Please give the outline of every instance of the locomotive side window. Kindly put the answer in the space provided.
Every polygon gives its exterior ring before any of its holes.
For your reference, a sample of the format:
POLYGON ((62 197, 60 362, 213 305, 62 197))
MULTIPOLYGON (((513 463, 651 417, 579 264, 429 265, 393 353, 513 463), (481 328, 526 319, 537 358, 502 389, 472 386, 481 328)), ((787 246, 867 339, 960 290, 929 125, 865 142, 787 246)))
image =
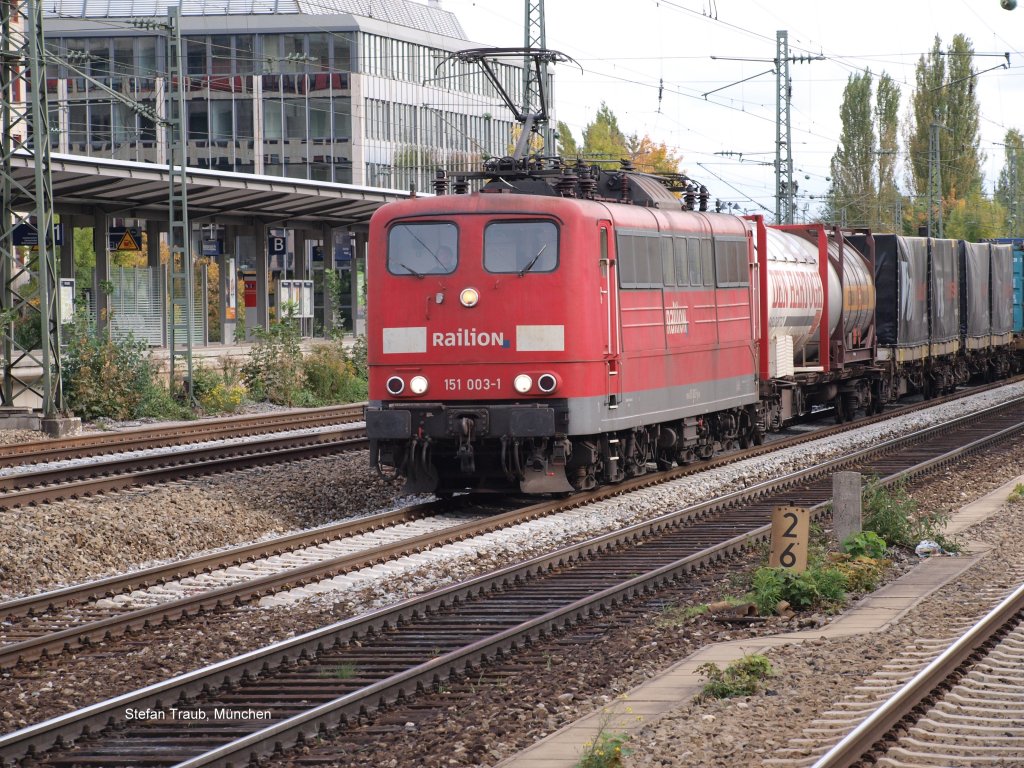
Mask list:
POLYGON ((458 240, 458 231, 455 223, 433 222, 430 223, 398 224, 392 227, 388 234, 387 268, 390 273, 397 275, 409 275, 422 278, 424 275, 451 274, 457 266, 458 240))
POLYGON ((687 238, 687 243, 689 282, 690 286, 700 286, 703 284, 701 271, 701 262, 699 250, 699 241, 695 238, 687 238))
POLYGON ((487 271, 495 273, 517 273, 522 276, 529 272, 553 272, 558 264, 558 228, 554 223, 546 221, 508 221, 488 223, 484 235, 484 266, 487 271))
POLYGON ((673 238, 674 265, 674 271, 677 285, 681 286, 685 286, 689 284, 688 275, 687 250, 687 239, 680 237, 673 238))
POLYGON ((661 250, 662 270, 663 284, 666 286, 676 286, 674 262, 673 245, 671 238, 665 237, 660 239, 661 250))
POLYGON ((749 278, 747 265, 746 240, 718 239, 715 242, 715 256, 717 281, 718 287, 727 287, 744 286, 749 284, 749 278))
POLYGON ((708 239, 700 239, 700 250, 702 270, 703 285, 710 287, 714 285, 714 272, 712 240, 708 239))

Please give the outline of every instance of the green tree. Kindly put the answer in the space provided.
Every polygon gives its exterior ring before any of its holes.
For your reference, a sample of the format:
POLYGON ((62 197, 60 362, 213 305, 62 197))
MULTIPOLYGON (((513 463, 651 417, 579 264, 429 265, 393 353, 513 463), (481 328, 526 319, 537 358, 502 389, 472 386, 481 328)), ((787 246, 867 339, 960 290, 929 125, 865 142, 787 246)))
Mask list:
MULTIPOLYGON (((916 89, 912 98, 911 117, 907 132, 907 143, 910 156, 910 183, 925 207, 929 174, 929 144, 932 123, 942 126, 938 131, 941 166, 941 203, 945 210, 952 210, 960 199, 968 201, 964 210, 974 210, 974 201, 981 201, 983 154, 980 149, 980 111, 975 92, 976 71, 973 66, 973 46, 967 37, 958 33, 945 53, 941 49, 941 39, 936 35, 931 51, 919 60, 915 73, 916 89)), ((978 210, 969 215, 983 218, 984 212, 978 210)), ((926 212, 917 214, 920 220, 927 216, 926 212)))
POLYGON ((875 136, 872 115, 872 75, 869 71, 850 75, 844 91, 840 113, 842 124, 840 143, 831 161, 833 215, 848 226, 871 226, 877 198, 874 176, 875 152, 875 136))
POLYGON ((579 152, 578 145, 568 125, 562 121, 558 121, 556 132, 556 150, 558 155, 567 161, 569 161, 578 156, 579 152))
POLYGON ((901 208, 901 197, 896 178, 896 171, 899 148, 898 140, 900 96, 899 87, 887 73, 883 72, 879 78, 876 91, 875 116, 877 127, 878 151, 877 174, 878 215, 872 226, 881 231, 901 232, 902 228, 899 212, 901 208))
POLYGON ((943 92, 946 79, 945 60, 941 50, 941 39, 936 35, 930 53, 920 58, 915 70, 916 88, 912 97, 910 119, 907 125, 907 145, 909 157, 908 172, 908 181, 912 190, 919 196, 927 194, 930 128, 932 122, 941 121, 943 116, 943 92))
POLYGON ((596 160, 616 160, 628 158, 629 154, 626 143, 626 138, 619 126, 617 119, 605 102, 602 102, 594 120, 586 126, 583 135, 583 155, 596 160))
POLYGON ((1004 207, 1007 213, 1007 225, 1006 234, 1016 236, 1024 231, 1024 183, 1024 137, 1018 129, 1009 129, 1004 138, 1004 165, 1000 172, 995 191, 995 200, 1004 207))

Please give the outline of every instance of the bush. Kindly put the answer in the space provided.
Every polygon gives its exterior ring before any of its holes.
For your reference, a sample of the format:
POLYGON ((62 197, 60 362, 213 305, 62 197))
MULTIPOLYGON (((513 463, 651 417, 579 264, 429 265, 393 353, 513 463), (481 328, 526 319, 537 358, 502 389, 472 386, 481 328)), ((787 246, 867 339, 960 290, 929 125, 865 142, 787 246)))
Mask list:
POLYGON ((839 555, 834 567, 844 578, 847 591, 864 593, 874 591, 878 586, 885 568, 890 562, 886 560, 862 556, 852 557, 848 555, 839 555))
POLYGON ((201 365, 193 366, 191 388, 193 396, 198 404, 208 413, 232 413, 236 411, 243 401, 245 394, 244 388, 234 380, 230 372, 226 370, 222 373, 201 365))
POLYGON ((367 396, 367 384, 365 376, 360 377, 357 360, 343 345, 339 339, 330 344, 318 347, 303 361, 303 371, 306 390, 318 404, 345 403, 364 400, 367 396))
POLYGON ((83 314, 64 331, 67 345, 62 361, 62 385, 66 404, 75 413, 85 419, 107 418, 119 420, 137 418, 142 415, 143 403, 153 396, 154 382, 154 370, 146 343, 132 339, 117 341, 99 333, 83 314))
POLYGON ((942 532, 949 520, 949 515, 941 512, 922 512, 903 486, 898 484, 890 488, 885 487, 875 479, 867 483, 863 492, 864 529, 875 533, 891 545, 913 550, 922 539, 935 541, 946 550, 952 552, 960 551, 963 545, 944 536, 942 532))
POLYGON ((773 675, 773 669, 767 657, 759 654, 746 655, 723 670, 713 663, 701 664, 696 671, 708 679, 697 700, 721 699, 739 696, 749 696, 758 692, 764 680, 773 675))
POLYGON ((300 334, 297 323, 288 312, 282 320, 273 322, 267 330, 253 329, 256 340, 241 371, 243 378, 251 396, 256 400, 264 400, 288 406, 295 405, 301 399, 302 381, 302 355, 299 342, 300 334))
POLYGON ((867 530, 850 536, 842 542, 842 550, 853 558, 862 557, 877 559, 884 557, 887 547, 886 541, 873 531, 867 530))
POLYGON ((782 568, 761 567, 755 571, 752 584, 752 600, 761 615, 772 615, 776 613, 778 604, 784 601, 797 610, 834 605, 842 601, 845 597, 846 578, 833 566, 820 567, 816 566, 808 569, 801 573, 782 568))

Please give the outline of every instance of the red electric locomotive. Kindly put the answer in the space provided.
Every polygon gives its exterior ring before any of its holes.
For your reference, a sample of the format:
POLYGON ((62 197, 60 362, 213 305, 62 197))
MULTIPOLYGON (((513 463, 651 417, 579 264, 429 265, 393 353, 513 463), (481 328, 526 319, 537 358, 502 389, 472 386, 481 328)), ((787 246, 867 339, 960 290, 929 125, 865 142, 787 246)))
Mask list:
POLYGON ((863 405, 870 394, 842 384, 843 373, 817 352, 850 341, 869 343, 872 331, 842 307, 871 293, 870 271, 861 258, 831 283, 825 269, 830 246, 820 227, 808 233, 767 233, 762 221, 691 209, 652 176, 580 168, 577 175, 542 178, 526 173, 500 175, 478 192, 416 199, 384 206, 371 220, 368 275, 370 392, 367 422, 373 464, 401 471, 413 491, 518 490, 528 493, 572 492, 642 474, 651 461, 664 467, 760 440, 764 432, 821 401, 863 405), (758 264, 757 247, 765 264, 773 251, 777 269, 758 264), (853 274, 859 282, 852 291, 839 278, 853 274), (778 368, 786 379, 766 387, 778 368))

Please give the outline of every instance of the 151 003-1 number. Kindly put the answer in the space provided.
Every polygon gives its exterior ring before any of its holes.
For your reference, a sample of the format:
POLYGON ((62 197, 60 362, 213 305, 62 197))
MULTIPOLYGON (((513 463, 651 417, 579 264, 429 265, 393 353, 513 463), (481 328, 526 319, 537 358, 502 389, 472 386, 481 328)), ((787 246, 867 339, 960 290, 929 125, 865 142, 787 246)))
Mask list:
POLYGON ((472 392, 476 392, 495 391, 500 390, 500 379, 478 378, 446 378, 444 381, 444 387, 447 392, 459 392, 463 391, 472 392))

